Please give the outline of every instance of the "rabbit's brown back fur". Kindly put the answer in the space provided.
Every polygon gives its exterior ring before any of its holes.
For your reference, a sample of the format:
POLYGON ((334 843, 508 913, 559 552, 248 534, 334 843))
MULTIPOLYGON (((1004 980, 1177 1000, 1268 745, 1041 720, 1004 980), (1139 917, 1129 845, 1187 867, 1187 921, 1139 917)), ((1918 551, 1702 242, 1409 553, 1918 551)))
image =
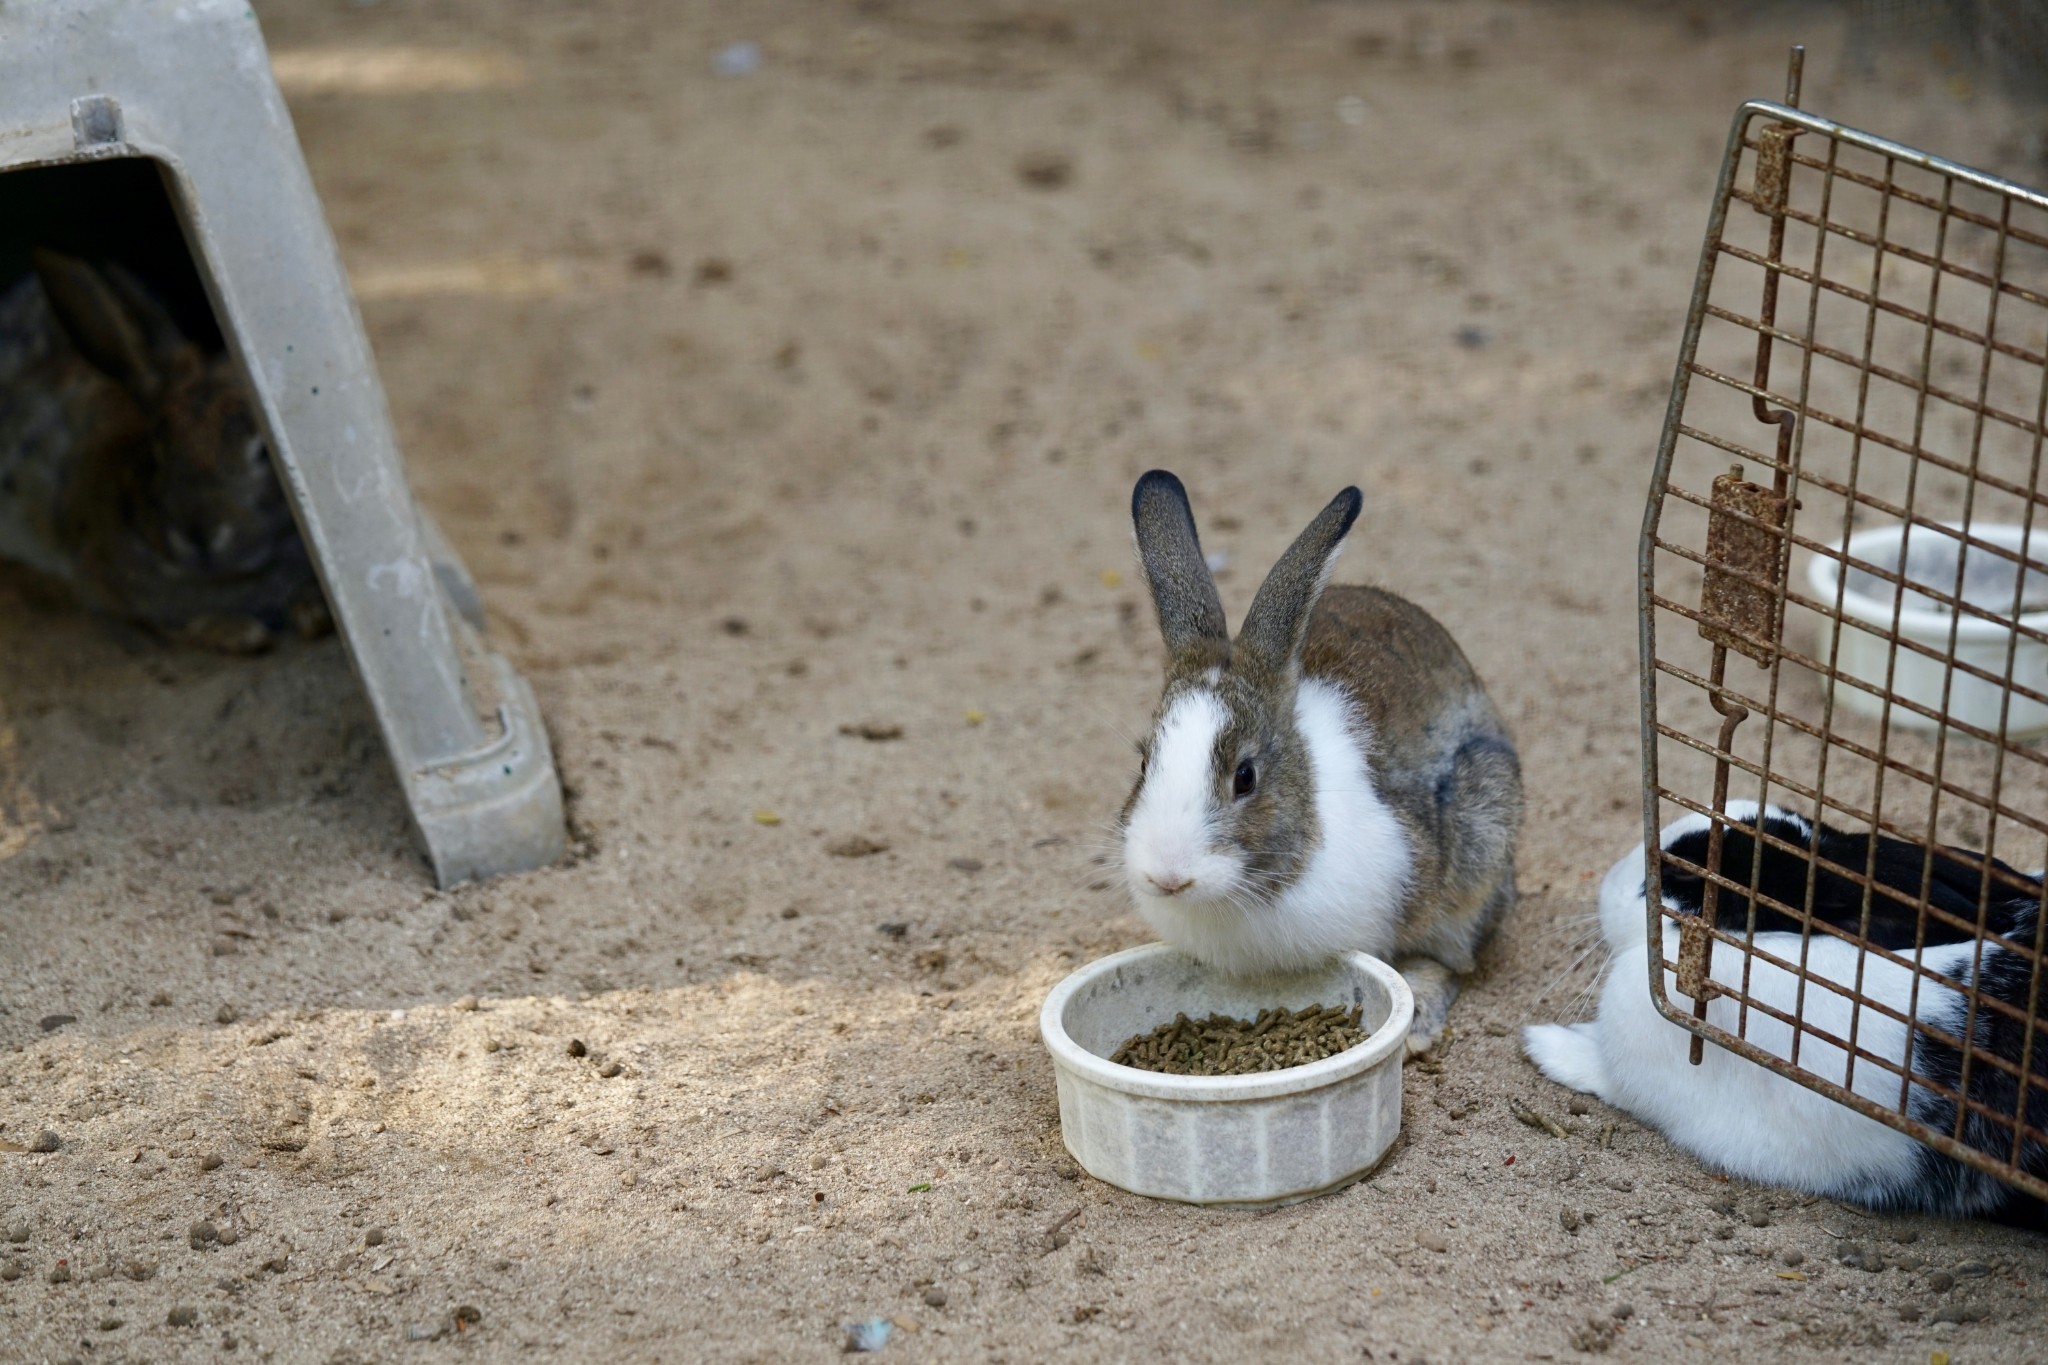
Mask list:
POLYGON ((1372 733, 1371 760, 1378 790, 1410 834, 1414 857, 1409 904, 1397 945, 1400 954, 1426 957, 1458 973, 1469 972, 1489 929, 1514 900, 1512 852, 1522 813, 1519 765, 1503 722, 1462 650, 1439 622, 1416 604, 1377 587, 1333 585, 1325 590, 1310 617, 1302 655, 1303 676, 1337 683, 1351 696, 1372 733))
POLYGON ((113 381, 89 365, 62 335, 38 282, 31 276, 0 292, 0 556, 68 581, 76 577, 81 524, 77 510, 79 484, 91 481, 115 454, 146 439, 146 425, 140 412, 113 381))
POLYGON ((89 607, 207 647, 241 652, 262 647, 287 625, 315 634, 326 621, 318 586, 262 443, 252 404, 225 356, 209 355, 182 334, 144 284, 116 270, 49 253, 38 253, 39 270, 0 290, 0 556, 60 579, 89 607))

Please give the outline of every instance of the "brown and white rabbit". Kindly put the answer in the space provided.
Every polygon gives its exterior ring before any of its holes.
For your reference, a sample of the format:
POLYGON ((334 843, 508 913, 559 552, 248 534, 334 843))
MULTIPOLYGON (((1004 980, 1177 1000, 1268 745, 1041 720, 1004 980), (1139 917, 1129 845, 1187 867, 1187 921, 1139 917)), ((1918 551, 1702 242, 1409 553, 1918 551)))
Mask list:
POLYGON ((1523 807, 1518 758, 1499 713, 1451 635, 1420 607, 1377 587, 1326 586, 1342 541, 1362 506, 1357 488, 1346 488, 1317 516, 1272 569, 1233 641, 1181 481, 1155 470, 1138 480, 1131 503, 1137 543, 1167 649, 1166 682, 1135 784, 1120 817, 1124 870, 1140 914, 1168 943, 1222 970, 1247 975, 1305 966, 1342 950, 1361 950, 1394 962, 1416 994, 1410 1051, 1429 1048, 1490 929, 1515 899, 1514 852, 1523 807))
POLYGON ((39 249, 31 272, 0 292, 0 555, 65 581, 86 606, 188 642, 230 652, 255 652, 287 625, 315 635, 326 625, 324 604, 244 386, 226 354, 209 354, 183 334, 164 304, 124 269, 39 249))

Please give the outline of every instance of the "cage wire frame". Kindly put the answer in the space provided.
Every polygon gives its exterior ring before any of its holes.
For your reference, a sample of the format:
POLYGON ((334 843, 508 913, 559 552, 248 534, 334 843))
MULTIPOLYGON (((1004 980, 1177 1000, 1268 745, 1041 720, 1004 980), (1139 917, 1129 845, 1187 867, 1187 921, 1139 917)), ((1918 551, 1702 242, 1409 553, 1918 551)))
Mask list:
POLYGON ((1639 562, 1646 911, 1651 946, 1677 924, 1677 958, 1649 953, 1649 986, 1658 1011, 1690 1031, 1693 1063, 1708 1040, 2045 1200, 2048 1181, 2020 1169, 2022 1144, 2048 1141, 2028 1119, 2028 1093, 2048 1090, 2048 1048, 2037 1052, 2043 919, 2029 943, 1998 939, 2033 967, 2023 1010, 1923 962, 1929 930, 1974 934, 1981 968, 1992 893, 2038 899, 2042 886, 1998 858, 2000 839, 2021 867, 2048 864, 2048 752, 2013 733, 2014 701, 2048 707, 2048 668, 2014 677, 2022 643, 2048 648, 2048 617, 2026 609, 2029 588, 2048 588, 2048 542, 2030 556, 2048 417, 2048 195, 1797 109, 1798 51, 1785 103, 1748 101, 1735 114, 1704 241, 1644 517, 1639 562), (1747 825, 1749 874, 1722 865, 1731 796, 1906 840, 1924 850, 1917 895, 1878 883, 1874 855, 1851 867, 1747 825), (1974 921, 1929 903, 1934 848, 1974 868, 1981 886, 1974 921), (1955 658, 1962 621, 1997 623, 2007 631, 2002 670, 1955 658), (1848 879, 1862 897, 1860 920, 1843 928, 1813 914, 1820 873, 1848 879), (1786 904, 1760 887, 1766 846, 1805 863, 1804 902, 1786 904), (1664 821, 1689 812, 1708 824, 1704 867, 1659 848, 1664 821), (1975 1045, 1987 1010, 2023 1023, 2025 1046, 2017 1065, 1975 1045), (1954 543, 1954 582, 1913 577, 1908 556, 1919 535, 1954 543), (1910 597, 1948 615, 1947 648, 1901 637, 1901 611, 1910 597), (1961 1037, 1918 1016, 1923 984, 1949 988, 1967 1001, 1961 1037), (1864 992, 1866 964, 1880 959, 1913 973, 1904 1011, 1864 992), (1809 971, 1810 946, 1824 933, 1855 946, 1853 982, 1809 971), (1947 709, 1960 685, 1998 688, 1996 727, 1957 721, 1947 709), (1882 678, 1853 674, 1842 664, 1844 637, 1860 628, 1886 645, 1882 678), (1800 926, 1796 961, 1757 946, 1759 907, 1774 909, 1800 926), (2013 1075, 2018 1095, 2011 1114, 1969 1098, 1973 1073, 1987 1066, 2013 1075), (1703 879, 1703 913, 1685 916, 1661 904, 1665 869, 1703 879), (1889 624, 1844 619, 1851 578, 1891 597, 1889 624), (1937 663, 1940 695, 1930 702, 1895 689, 1901 657, 1937 663), (1982 555, 2007 566, 2010 601, 1968 590, 1963 569, 1982 555), (1850 536, 1874 523, 1901 528, 1895 562, 1850 553, 1850 536), (1898 952, 1870 939, 1873 911, 1914 916, 1914 947, 1898 952), (1789 1012, 1752 994, 1758 961, 1798 981, 1789 1012), (1961 1076, 1953 1085, 1915 1066, 1926 1040, 1958 1050, 1961 1076), (1807 1016, 1814 984, 1849 1002, 1846 1035, 1807 1016), (1955 1123, 1941 1132, 1907 1112, 1916 1088, 1951 1101, 1955 1123), (1794 552, 1831 564, 1834 599, 1793 583, 1794 552), (1899 1062, 1869 1047, 1871 1024, 1905 1033, 1899 1062), (2003 516, 2021 525, 2018 551, 1978 533, 2003 516), (1716 908, 1724 893, 1745 899, 1745 923, 1721 926, 1716 908), (1733 1029, 1708 1018, 1715 997, 1733 1004, 1733 1029), (1769 1051, 1750 1035, 1756 1025, 1791 1044, 1769 1051))

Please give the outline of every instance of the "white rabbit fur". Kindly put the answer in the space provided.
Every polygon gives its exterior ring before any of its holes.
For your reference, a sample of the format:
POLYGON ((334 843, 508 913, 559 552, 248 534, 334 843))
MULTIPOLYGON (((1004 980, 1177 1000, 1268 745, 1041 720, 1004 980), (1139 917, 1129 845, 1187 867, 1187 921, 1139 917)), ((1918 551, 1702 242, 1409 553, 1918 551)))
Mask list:
POLYGON ((1339 951, 1362 950, 1394 962, 1416 994, 1410 1049, 1425 1049, 1441 1034, 1447 1010, 1494 924, 1514 901, 1514 847, 1522 809, 1519 766, 1503 721, 1450 633, 1418 606, 1380 588, 1329 585, 1330 569, 1363 501, 1357 489, 1344 489, 1304 530, 1261 585, 1236 637, 1231 637, 1182 484, 1163 470, 1141 477, 1133 493, 1133 527, 1168 655, 1164 690, 1120 822, 1125 877, 1138 913, 1170 943, 1227 973, 1260 974, 1309 966, 1339 951))
MULTIPOLYGON (((1640 844, 1608 872, 1599 891, 1599 927, 1612 956, 1595 1019, 1581 1023, 1531 1025, 1522 1033, 1526 1054, 1548 1078, 1633 1114, 1718 1171, 1883 1209, 1916 1209, 1960 1215, 2027 1216, 2013 1205, 2013 1191, 1925 1148, 1913 1138, 1722 1047, 1708 1045, 1699 1067, 1689 1064, 1690 1032, 1661 1015, 1650 997, 1644 848, 1640 844)), ((1906 1025, 1851 1000, 1861 966, 1861 994, 1961 1036, 1963 996, 1922 976, 1915 1005, 1913 971, 1824 932, 1813 932, 1804 947, 1810 980, 1800 1001, 1798 977, 1757 957, 1749 960, 1749 996, 1843 1039, 1853 1036, 1858 1047, 1900 1066, 1907 1042, 1906 1025)), ((1845 1051, 1802 1031, 1797 1065, 1839 1086, 1850 1076, 1845 1051)), ((1855 1092, 1891 1110, 1901 1106, 1900 1076, 1863 1058, 1848 1081, 1855 1092)), ((1967 941, 1921 947, 1918 962, 1953 979, 1969 981, 1979 944, 1967 941)), ((1749 1041, 1775 1058, 1793 1058, 1793 1029, 1760 1010, 1750 1009, 1744 1030, 1749 1041)), ((1800 962, 1801 934, 1761 931, 1755 938, 1757 953, 1800 962)), ((1724 947, 1713 956, 1713 979, 1740 988, 1746 955, 1724 947)), ((1954 1108, 1916 1084, 1908 1112, 1938 1125, 1954 1108)), ((1736 1033, 1741 1002, 1717 995, 1708 1005, 1709 1022, 1736 1033)), ((1689 815, 1664 829, 1661 844, 1706 830, 1705 819, 1689 815)), ((1812 834, 1809 820, 1773 807, 1766 816, 1788 822, 1780 828, 1812 834)), ((1675 963, 1680 931, 1666 918, 1662 957, 1675 963)), ((1755 803, 1729 802, 1730 816, 1753 821, 1755 803)), ((1685 1006, 1669 967, 1663 980, 1667 998, 1685 1006)), ((1916 1073, 1931 1049, 1924 1040, 1916 1044, 1916 1073)), ((2004 950, 1986 946, 1986 968, 2004 950)))
POLYGON ((1299 878, 1250 915, 1242 907, 1258 893, 1243 850, 1216 839, 1211 828, 1211 752, 1228 716, 1223 701, 1211 691, 1194 691, 1178 699, 1161 724, 1149 775, 1127 822, 1123 866, 1140 915, 1160 936, 1227 973, 1250 974, 1303 968, 1345 949, 1390 956, 1407 887, 1411 856, 1395 817, 1375 789, 1370 769, 1371 734, 1339 686, 1311 678, 1298 688, 1294 715, 1314 777, 1314 810, 1321 829, 1349 831, 1349 837, 1318 842, 1299 878), (1183 866, 1213 890, 1205 900, 1151 894, 1147 876, 1183 866))

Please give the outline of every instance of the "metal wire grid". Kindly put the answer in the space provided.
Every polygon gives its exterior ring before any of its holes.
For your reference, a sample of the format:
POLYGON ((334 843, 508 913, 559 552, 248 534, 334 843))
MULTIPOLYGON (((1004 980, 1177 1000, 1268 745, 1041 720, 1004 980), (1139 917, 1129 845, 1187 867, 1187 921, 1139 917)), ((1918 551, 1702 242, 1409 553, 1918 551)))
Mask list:
MULTIPOLYGON (((2048 702, 2048 669, 2015 668, 2025 642, 2047 645, 2048 535, 2032 554, 2048 416, 2048 196, 1783 105, 1754 101, 1737 112, 1711 216, 1646 513, 1641 564, 1646 843, 1653 889, 1667 866, 1705 879, 1706 914, 1681 919, 1649 896, 1652 944, 1670 915, 1681 927, 1679 958, 1651 968, 1651 992, 1666 1016, 1712 1040, 2045 1199, 2048 1184, 2018 1168, 2022 1142, 2048 1139, 2024 1118, 2035 1077, 2038 989, 2021 1010, 1920 962, 1929 932, 1985 936, 1992 894, 2038 897, 2040 886, 2006 867, 2048 864, 2048 751, 2027 742, 2014 718, 2048 702), (1984 874, 1974 920, 1930 904, 1931 861, 1915 889, 1880 885, 1873 861, 1849 867, 1768 835, 1754 841, 1748 878, 1721 875, 1730 798, 1772 803, 1948 852, 1984 874), (1863 918, 1845 930, 1811 914, 1821 870, 1858 884, 1863 918), (1766 846, 1806 861, 1805 904, 1786 904, 1758 888, 1766 846), (1686 811, 1710 822, 1704 866, 1659 851, 1658 829, 1686 811), (1968 1001, 1961 1037, 1916 1016, 1923 983, 1946 985, 1968 1001), (1810 946, 1823 934, 1857 945, 1854 982, 1822 979, 1808 970, 1810 946), (1882 959, 1914 974, 1906 1010, 1865 994, 1865 963, 1882 959), (1974 1045, 1987 1011, 2023 1024, 2026 1049, 2017 1064, 1974 1045), (1913 952, 1883 948, 1868 937, 1873 908, 1904 912, 1919 924, 1913 952), (1802 925, 1796 959, 1754 944, 1760 906, 1802 925), (2005 627, 2002 662, 1956 659, 1964 621, 2005 627), (2019 1097, 2011 1112, 1969 1099, 1971 1077, 1987 1066, 2009 1073, 2019 1097), (1757 962, 1797 976, 1797 1002, 1789 1012, 1752 994, 1757 962), (1851 1002, 1845 1035, 1804 1017, 1813 982, 1851 1002), (1907 1031, 1903 1065, 1863 1044, 1866 1020, 1887 1018, 1907 1031), (1995 688, 1997 724, 1942 721, 1955 698, 1995 688), (1938 1132, 1906 1112, 1915 1087, 1953 1102, 1955 1124, 1938 1132), (1946 614, 1947 641, 1901 638, 1902 606, 1946 614), (1880 675, 1844 664, 1858 629, 1888 645, 1880 675), (1850 585, 1890 600, 1881 624, 1844 620, 1850 585), (1960 1052, 1959 1083, 1926 1073, 1923 1039, 1960 1052), (1891 556, 1851 552, 1850 536, 1887 525, 1900 533, 1891 556), (1787 1056, 1756 1046, 1749 1029, 1761 1017, 1791 1029, 1787 1056), (1916 696, 1896 685, 1915 659, 1932 661, 1939 687, 1916 696), (1931 575, 1910 563, 1919 543, 1946 545, 1955 563, 1931 575), (1747 899, 1745 928, 1713 928, 1718 896, 1747 899), (2003 567, 2011 587, 1987 593, 1964 579, 1969 565, 2003 567), (1801 1063, 1816 1041, 1842 1053, 1839 1080, 1801 1063), (1733 1031, 1707 1019, 1714 996, 1735 1004, 1733 1031), (1728 952, 1742 954, 1738 986, 1710 964, 1728 952), (1808 580, 1816 558, 1832 570, 1832 594, 1808 580), (2018 526, 2017 547, 1987 537, 1993 523, 2018 526), (1681 1003, 1666 995, 1665 971, 1675 971, 1681 1003)), ((2007 943, 2039 968, 2044 943, 2007 943)))

